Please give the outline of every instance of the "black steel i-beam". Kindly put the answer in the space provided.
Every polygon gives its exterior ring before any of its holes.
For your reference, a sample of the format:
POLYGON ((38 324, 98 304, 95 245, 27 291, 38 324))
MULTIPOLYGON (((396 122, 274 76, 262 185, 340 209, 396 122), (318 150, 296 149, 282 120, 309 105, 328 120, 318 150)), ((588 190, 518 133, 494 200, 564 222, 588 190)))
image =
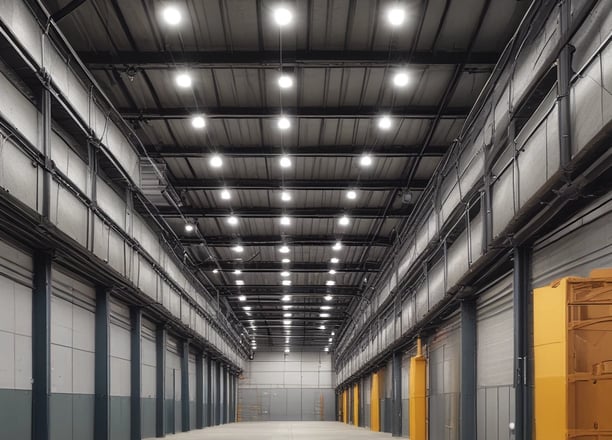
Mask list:
POLYGON ((212 359, 209 354, 207 357, 207 376, 206 399, 207 404, 206 421, 206 427, 214 426, 214 422, 213 387, 214 376, 213 371, 213 363, 212 359))
POLYGON ((182 344, 181 357, 181 405, 182 427, 182 431, 185 432, 190 430, 190 412, 189 403, 190 399, 189 392, 189 342, 185 340, 182 344))
POLYGON ((460 392, 460 439, 475 439, 477 423, 476 416, 476 304, 474 300, 466 300, 461 303, 461 350, 460 369, 461 373, 460 392))
POLYGON ((130 422, 131 440, 139 440, 142 438, 141 415, 141 383, 142 371, 141 352, 142 340, 141 336, 142 322, 142 308, 134 306, 130 309, 131 331, 131 356, 130 360, 131 378, 131 388, 130 405, 131 413, 130 422))
POLYGON ((530 440, 532 436, 532 397, 529 385, 531 383, 529 361, 529 338, 532 320, 529 312, 530 306, 530 250, 522 247, 516 247, 513 252, 514 266, 513 280, 514 298, 514 367, 515 375, 514 379, 515 395, 515 440, 530 440))
POLYGON ((215 362, 216 368, 215 394, 215 399, 214 403, 215 409, 215 425, 221 425, 221 364, 218 360, 215 362))
POLYGON ((196 403, 196 418, 195 423, 196 429, 200 429, 204 428, 204 393, 203 360, 203 356, 200 352, 196 356, 196 381, 195 379, 196 387, 196 397, 195 395, 196 403))
POLYGON ((33 263, 32 325, 32 422, 31 427, 33 440, 48 440, 50 436, 50 348, 50 306, 52 287, 51 269, 52 265, 52 253, 43 251, 39 251, 34 254, 33 263))
POLYGON ((400 437, 402 429, 402 404, 401 397, 402 387, 401 383, 402 367, 402 353, 395 351, 392 356, 392 379, 393 383, 392 392, 392 412, 391 431, 393 437, 400 437))
POLYGON ((110 325, 110 290, 105 287, 98 287, 96 291, 95 328, 94 383, 95 383, 94 414, 94 440, 110 440, 110 435, 110 335, 109 331, 110 325))
POLYGON ((157 326, 156 335, 156 437, 164 437, 166 432, 165 396, 165 381, 166 359, 166 346, 167 332, 163 324, 157 326))

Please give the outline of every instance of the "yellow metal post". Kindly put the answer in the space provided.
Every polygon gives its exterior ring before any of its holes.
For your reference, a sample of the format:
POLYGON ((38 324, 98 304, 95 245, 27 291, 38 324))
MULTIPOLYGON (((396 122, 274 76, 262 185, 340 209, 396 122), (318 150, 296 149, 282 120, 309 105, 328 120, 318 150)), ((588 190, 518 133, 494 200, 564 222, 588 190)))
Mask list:
POLYGON ((417 339, 417 355, 411 358, 410 365, 409 392, 410 440, 426 440, 426 424, 427 420, 426 407, 426 369, 427 363, 426 359, 422 354, 421 338, 417 339))
POLYGON ((348 390, 344 390, 342 396, 343 401, 342 399, 343 418, 343 422, 348 425, 348 390))
POLYGON ((380 411, 379 380, 379 376, 376 372, 372 374, 371 385, 371 395, 370 418, 370 428, 372 431, 379 432, 380 430, 380 411))
POLYGON ((359 426, 359 388, 358 384, 355 384, 353 388, 353 423, 355 426, 359 426))

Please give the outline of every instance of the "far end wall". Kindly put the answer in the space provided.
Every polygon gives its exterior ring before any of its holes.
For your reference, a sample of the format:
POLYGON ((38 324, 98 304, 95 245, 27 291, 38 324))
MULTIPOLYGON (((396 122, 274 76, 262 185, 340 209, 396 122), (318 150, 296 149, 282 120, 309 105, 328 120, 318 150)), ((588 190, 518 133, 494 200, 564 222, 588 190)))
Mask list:
POLYGON ((258 352, 252 361, 248 362, 245 370, 240 378, 239 391, 238 421, 334 421, 335 401, 332 377, 332 363, 330 354, 321 352, 288 353, 276 352, 258 352))

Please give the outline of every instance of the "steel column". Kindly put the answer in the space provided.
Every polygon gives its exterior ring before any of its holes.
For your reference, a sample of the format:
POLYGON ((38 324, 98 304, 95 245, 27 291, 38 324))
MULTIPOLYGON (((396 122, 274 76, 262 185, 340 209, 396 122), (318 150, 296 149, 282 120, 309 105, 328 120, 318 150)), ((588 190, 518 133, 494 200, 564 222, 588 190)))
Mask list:
POLYGON ((189 431, 190 427, 189 388, 189 342, 185 340, 182 344, 181 371, 181 408, 182 428, 182 432, 189 431))
POLYGON ((131 403, 130 407, 131 411, 131 440, 140 440, 142 436, 141 421, 141 379, 142 375, 141 370, 142 368, 141 355, 142 337, 141 339, 142 317, 142 311, 140 307, 132 307, 130 310, 131 326, 131 359, 130 363, 131 371, 131 403))
POLYGON ((224 424, 228 422, 228 413, 229 405, 228 398, 228 379, 229 375, 227 367, 223 365, 223 394, 222 417, 222 423, 224 424))
POLYGON ((401 436, 402 424, 402 412, 401 389, 401 370, 402 356, 401 352, 394 352, 392 356, 392 379, 393 383, 392 398, 392 411, 391 432, 393 437, 397 437, 401 436))
POLYGON ((213 361, 209 355, 207 358, 207 378, 206 399, 207 403, 206 424, 207 427, 213 426, 214 422, 213 396, 213 361))
POLYGON ((50 307, 52 288, 52 279, 51 275, 52 261, 51 253, 40 251, 34 254, 33 265, 32 325, 32 434, 32 440, 48 440, 50 436, 50 405, 49 401, 50 389, 50 307))
POLYGON ((513 277, 514 299, 514 362, 515 376, 514 380, 515 394, 515 440, 530 440, 532 436, 532 419, 533 409, 532 394, 529 388, 530 383, 529 350, 529 338, 532 320, 529 312, 530 306, 530 252, 528 248, 518 247, 514 249, 514 272, 513 277))
MULTIPOLYGON (((571 161, 571 116, 570 95, 572 70, 571 66, 572 46, 568 43, 561 49, 558 59, 558 104, 559 108, 558 115, 559 130, 560 152, 560 164, 562 169, 566 171, 568 166, 571 161)), ((560 29, 561 39, 564 40, 568 38, 571 18, 571 5, 569 0, 564 0, 559 2, 560 29)))
POLYGON ((215 410, 215 414, 214 425, 221 425, 221 365, 219 361, 215 361, 215 374, 216 378, 215 385, 215 399, 214 404, 215 410))
POLYGON ((476 433, 477 424, 476 415, 476 304, 474 300, 466 300, 461 303, 461 348, 460 369, 461 373, 460 392, 460 439, 476 439, 476 433))
POLYGON ((106 440, 110 439, 110 349, 110 339, 109 335, 110 321, 110 289, 103 287, 98 287, 96 291, 95 328, 95 353, 94 357, 95 369, 94 430, 94 440, 106 440))
POLYGON ((158 325, 156 333, 156 437, 165 437, 166 428, 165 413, 165 381, 166 359, 166 346, 167 332, 163 325, 158 325))
POLYGON ((203 355, 200 353, 196 355, 196 399, 196 419, 195 423, 196 429, 202 429, 204 426, 204 389, 203 366, 203 355))

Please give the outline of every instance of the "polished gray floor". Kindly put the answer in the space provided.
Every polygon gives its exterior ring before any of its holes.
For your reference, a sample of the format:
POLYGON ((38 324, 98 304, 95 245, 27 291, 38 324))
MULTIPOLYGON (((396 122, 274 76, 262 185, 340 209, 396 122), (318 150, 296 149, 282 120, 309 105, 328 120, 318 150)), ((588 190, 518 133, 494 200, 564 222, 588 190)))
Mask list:
POLYGON ((168 436, 165 438, 180 440, 287 440, 299 439, 304 440, 344 440, 361 439, 370 440, 390 438, 390 433, 375 433, 366 428, 360 428, 335 422, 245 422, 225 425, 168 436))

